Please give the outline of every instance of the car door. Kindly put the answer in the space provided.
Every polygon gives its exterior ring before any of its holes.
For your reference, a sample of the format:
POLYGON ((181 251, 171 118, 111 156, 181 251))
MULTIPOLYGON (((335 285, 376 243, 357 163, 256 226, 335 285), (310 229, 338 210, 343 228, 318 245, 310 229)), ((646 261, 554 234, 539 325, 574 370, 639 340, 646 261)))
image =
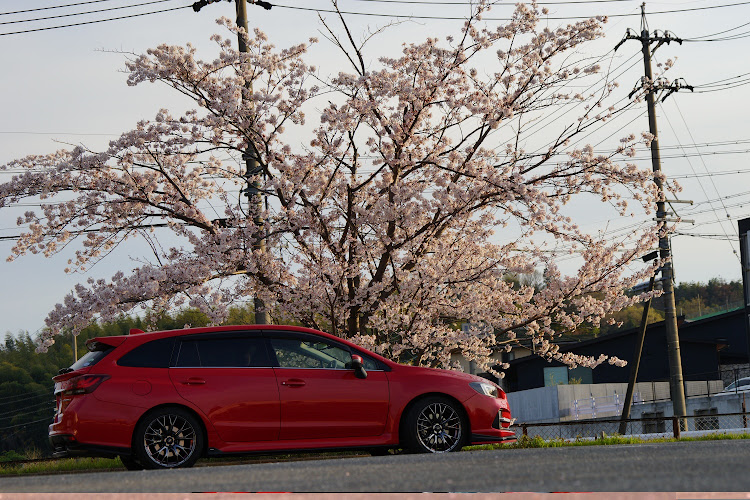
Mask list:
POLYGON ((179 394, 199 408, 211 422, 222 440, 226 442, 252 442, 277 440, 279 436, 280 420, 279 395, 267 341, 258 331, 245 333, 192 335, 181 338, 175 366, 170 369, 170 377, 179 394))
POLYGON ((291 333, 267 332, 272 352, 277 362, 276 372, 280 401, 281 419, 280 440, 295 440, 378 436, 384 432, 389 406, 389 391, 387 373, 373 364, 366 379, 357 378, 350 366, 351 352, 347 346, 314 335, 291 333))

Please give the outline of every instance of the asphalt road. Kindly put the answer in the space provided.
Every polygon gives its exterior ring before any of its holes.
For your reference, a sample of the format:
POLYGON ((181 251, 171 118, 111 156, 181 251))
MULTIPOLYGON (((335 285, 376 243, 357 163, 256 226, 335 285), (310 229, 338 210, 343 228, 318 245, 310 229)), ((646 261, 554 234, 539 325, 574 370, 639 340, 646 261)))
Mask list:
POLYGON ((750 440, 718 441, 576 447, 463 452, 440 455, 405 455, 262 464, 223 466, 161 471, 112 472, 0 478, 0 492, 165 492, 178 493, 201 492, 511 492, 656 491, 689 492, 724 491, 750 491, 750 440))

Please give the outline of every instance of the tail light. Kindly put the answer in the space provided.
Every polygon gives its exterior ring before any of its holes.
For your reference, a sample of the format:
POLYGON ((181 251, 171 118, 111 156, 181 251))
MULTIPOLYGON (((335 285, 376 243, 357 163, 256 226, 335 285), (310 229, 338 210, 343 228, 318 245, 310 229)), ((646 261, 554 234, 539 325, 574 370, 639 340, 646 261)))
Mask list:
POLYGON ((93 375, 86 374, 69 379, 60 383, 60 393, 64 396, 87 394, 93 392, 101 383, 110 378, 109 375, 93 375))

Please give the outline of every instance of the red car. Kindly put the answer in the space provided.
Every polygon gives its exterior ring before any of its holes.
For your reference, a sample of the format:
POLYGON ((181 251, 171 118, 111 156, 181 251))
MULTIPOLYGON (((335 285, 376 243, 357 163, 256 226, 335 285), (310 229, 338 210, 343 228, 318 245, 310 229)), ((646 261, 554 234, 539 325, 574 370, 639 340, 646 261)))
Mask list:
POLYGON ((199 457, 315 449, 368 449, 376 453, 396 448, 435 453, 458 451, 463 445, 514 441, 506 393, 490 381, 464 373, 398 364, 332 335, 301 327, 260 325, 201 328, 145 333, 135 330, 130 335, 95 338, 87 341, 88 353, 55 378, 56 414, 48 436, 56 456, 77 455, 120 457, 128 469, 190 467, 199 457))

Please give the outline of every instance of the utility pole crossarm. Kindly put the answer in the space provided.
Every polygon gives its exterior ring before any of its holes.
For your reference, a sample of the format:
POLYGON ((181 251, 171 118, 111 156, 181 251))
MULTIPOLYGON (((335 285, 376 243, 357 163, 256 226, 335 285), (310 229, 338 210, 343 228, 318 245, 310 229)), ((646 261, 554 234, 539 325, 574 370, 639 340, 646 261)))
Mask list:
MULTIPOLYGON (((192 7, 195 12, 199 12, 202 8, 212 3, 219 2, 223 0, 200 0, 193 3, 192 7)), ((263 0, 251 0, 250 3, 256 5, 270 11, 273 6, 274 5, 270 3, 263 0)), ((231 2, 235 0, 225 0, 228 2, 231 2)))

